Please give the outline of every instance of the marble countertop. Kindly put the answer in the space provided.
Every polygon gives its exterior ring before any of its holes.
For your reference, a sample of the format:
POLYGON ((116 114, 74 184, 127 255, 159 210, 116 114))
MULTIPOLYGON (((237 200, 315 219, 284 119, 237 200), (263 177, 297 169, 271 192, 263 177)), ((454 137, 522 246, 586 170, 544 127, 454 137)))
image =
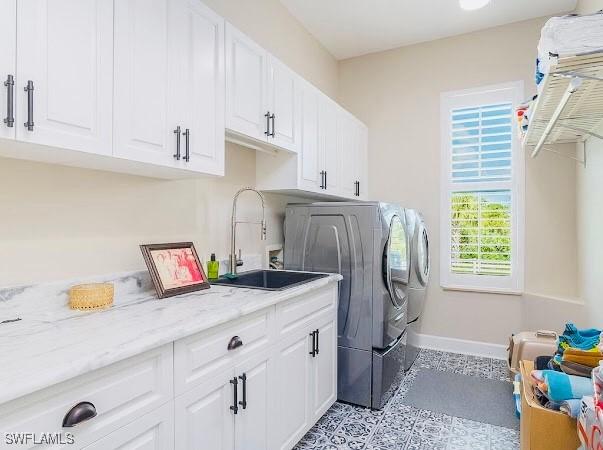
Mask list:
POLYGON ((22 320, 0 324, 0 404, 179 339, 238 318, 340 280, 341 275, 332 275, 283 291, 268 291, 212 285, 211 289, 164 299, 157 299, 146 273, 138 272, 114 278, 100 278, 85 281, 112 281, 115 285, 115 304, 107 310, 91 312, 72 311, 67 305, 67 289, 72 283, 57 283, 0 290, 0 322, 17 318, 22 320))

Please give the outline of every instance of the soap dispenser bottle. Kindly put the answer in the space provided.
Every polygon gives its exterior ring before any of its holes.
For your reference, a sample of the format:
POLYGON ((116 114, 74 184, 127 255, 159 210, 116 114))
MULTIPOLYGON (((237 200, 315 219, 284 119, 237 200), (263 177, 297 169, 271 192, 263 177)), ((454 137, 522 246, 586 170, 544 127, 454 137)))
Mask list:
POLYGON ((219 278, 219 261, 216 261, 216 258, 215 253, 212 253, 210 259, 207 264, 208 274, 208 279, 213 280, 215 280, 219 278))

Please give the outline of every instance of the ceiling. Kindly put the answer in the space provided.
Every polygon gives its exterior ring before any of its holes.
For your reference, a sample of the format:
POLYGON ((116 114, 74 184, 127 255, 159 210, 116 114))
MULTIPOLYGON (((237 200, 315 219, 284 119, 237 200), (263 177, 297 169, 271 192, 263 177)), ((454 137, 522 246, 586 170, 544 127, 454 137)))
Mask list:
POLYGON ((461 9, 457 0, 280 0, 290 12, 338 59, 343 59, 402 46, 470 32, 528 19, 573 11, 578 0, 493 0, 484 8, 474 11, 466 11, 461 9))

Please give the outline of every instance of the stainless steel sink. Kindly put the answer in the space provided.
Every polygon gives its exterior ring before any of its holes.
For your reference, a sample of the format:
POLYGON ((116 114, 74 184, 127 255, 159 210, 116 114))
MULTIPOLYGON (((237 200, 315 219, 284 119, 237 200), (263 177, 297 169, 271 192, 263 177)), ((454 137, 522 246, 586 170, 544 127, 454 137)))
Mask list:
POLYGON ((292 271, 264 270, 255 270, 238 274, 237 279, 231 279, 222 277, 214 281, 210 281, 211 284, 237 287, 267 290, 275 291, 288 289, 320 278, 327 277, 329 274, 296 272, 292 271))

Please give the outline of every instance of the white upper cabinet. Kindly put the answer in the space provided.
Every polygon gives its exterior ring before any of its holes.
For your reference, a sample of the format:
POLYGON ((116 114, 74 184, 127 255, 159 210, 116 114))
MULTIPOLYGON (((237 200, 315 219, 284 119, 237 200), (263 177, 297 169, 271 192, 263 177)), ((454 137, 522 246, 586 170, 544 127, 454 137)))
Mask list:
POLYGON ((300 131, 300 89, 302 78, 248 37, 229 24, 226 24, 226 127, 229 131, 229 139, 248 145, 267 145, 295 152, 299 150, 301 142, 300 131))
POLYGON ((16 43, 16 0, 0 0, 0 40, 3 44, 0 47, 0 116, 2 119, 0 122, 0 137, 7 138, 14 138, 17 124, 15 117, 14 107, 15 105, 14 96, 17 86, 15 85, 16 67, 15 55, 16 43))
POLYGON ((217 175, 224 174, 224 37, 224 20, 197 0, 124 0, 116 2, 115 21, 115 138, 114 154, 123 158, 158 165, 217 175))
POLYGON ((323 189, 331 193, 339 193, 341 182, 339 149, 337 145, 337 132, 338 114, 340 107, 328 97, 321 94, 319 108, 319 124, 320 154, 321 166, 325 177, 323 189))
MULTIPOLYGON (((113 37, 113 0, 18 0, 17 5, 16 78, 15 82, 16 116, 16 138, 22 141, 106 155, 112 154, 113 37)), ((4 16, 6 12, 3 8, 0 15, 4 16)))
POLYGON ((273 56, 269 56, 268 61, 267 83, 268 91, 268 109, 270 121, 270 130, 267 141, 271 144, 297 153, 301 144, 300 127, 300 88, 301 78, 273 56))
POLYGON ((177 22, 176 8, 172 8, 170 0, 121 0, 115 3, 115 43, 114 154, 123 158, 165 166, 175 166, 176 143, 182 141, 181 131, 176 132, 178 126, 181 126, 177 101, 178 64, 177 29, 185 24, 177 22))
POLYGON ((189 173, 224 175, 225 139, 267 152, 255 158, 258 189, 307 193, 320 197, 366 199, 366 127, 270 53, 197 0, 0 0, 0 118, 0 155, 98 169, 170 178, 189 173), (20 141, 19 147, 8 140, 20 141))
POLYGON ((179 75, 183 78, 177 82, 178 93, 176 113, 179 117, 178 121, 184 134, 181 141, 180 166, 187 169, 217 175, 224 175, 224 147, 225 143, 224 122, 224 20, 197 0, 178 0, 170 4, 177 16, 176 45, 179 55, 176 63, 179 68, 179 75))
POLYGON ((368 158, 367 149, 367 140, 368 136, 366 126, 353 116, 344 110, 340 110, 337 132, 337 146, 339 154, 341 181, 339 188, 340 193, 344 196, 363 200, 367 198, 367 187, 366 178, 368 158))
POLYGON ((337 146, 340 157, 339 159, 340 171, 342 175, 340 189, 343 194, 350 197, 355 196, 356 190, 357 173, 359 164, 358 159, 359 154, 358 150, 359 148, 358 144, 359 134, 353 117, 344 111, 340 111, 337 132, 337 146))
POLYGON ((357 171, 358 183, 356 196, 365 201, 368 197, 367 193, 368 191, 368 128, 362 123, 357 120, 357 125, 359 129, 358 142, 359 147, 357 160, 359 164, 357 171))
POLYGON ((300 91, 300 131, 301 143, 299 151, 295 156, 285 151, 272 156, 260 151, 256 156, 256 177, 259 189, 293 194, 300 193, 311 193, 313 197, 367 200, 366 182, 367 146, 367 127, 308 82, 303 82, 300 91))
POLYGON ((301 100, 302 111, 301 118, 301 152, 299 159, 301 166, 299 184, 302 189, 312 191, 318 191, 323 188, 324 176, 324 172, 321 155, 321 149, 319 131, 320 128, 319 123, 320 119, 319 110, 320 99, 319 92, 309 85, 307 85, 302 89, 301 100))
POLYGON ((226 128, 238 134, 260 141, 266 141, 270 119, 267 107, 267 61, 268 55, 265 50, 231 25, 226 23, 226 128))

